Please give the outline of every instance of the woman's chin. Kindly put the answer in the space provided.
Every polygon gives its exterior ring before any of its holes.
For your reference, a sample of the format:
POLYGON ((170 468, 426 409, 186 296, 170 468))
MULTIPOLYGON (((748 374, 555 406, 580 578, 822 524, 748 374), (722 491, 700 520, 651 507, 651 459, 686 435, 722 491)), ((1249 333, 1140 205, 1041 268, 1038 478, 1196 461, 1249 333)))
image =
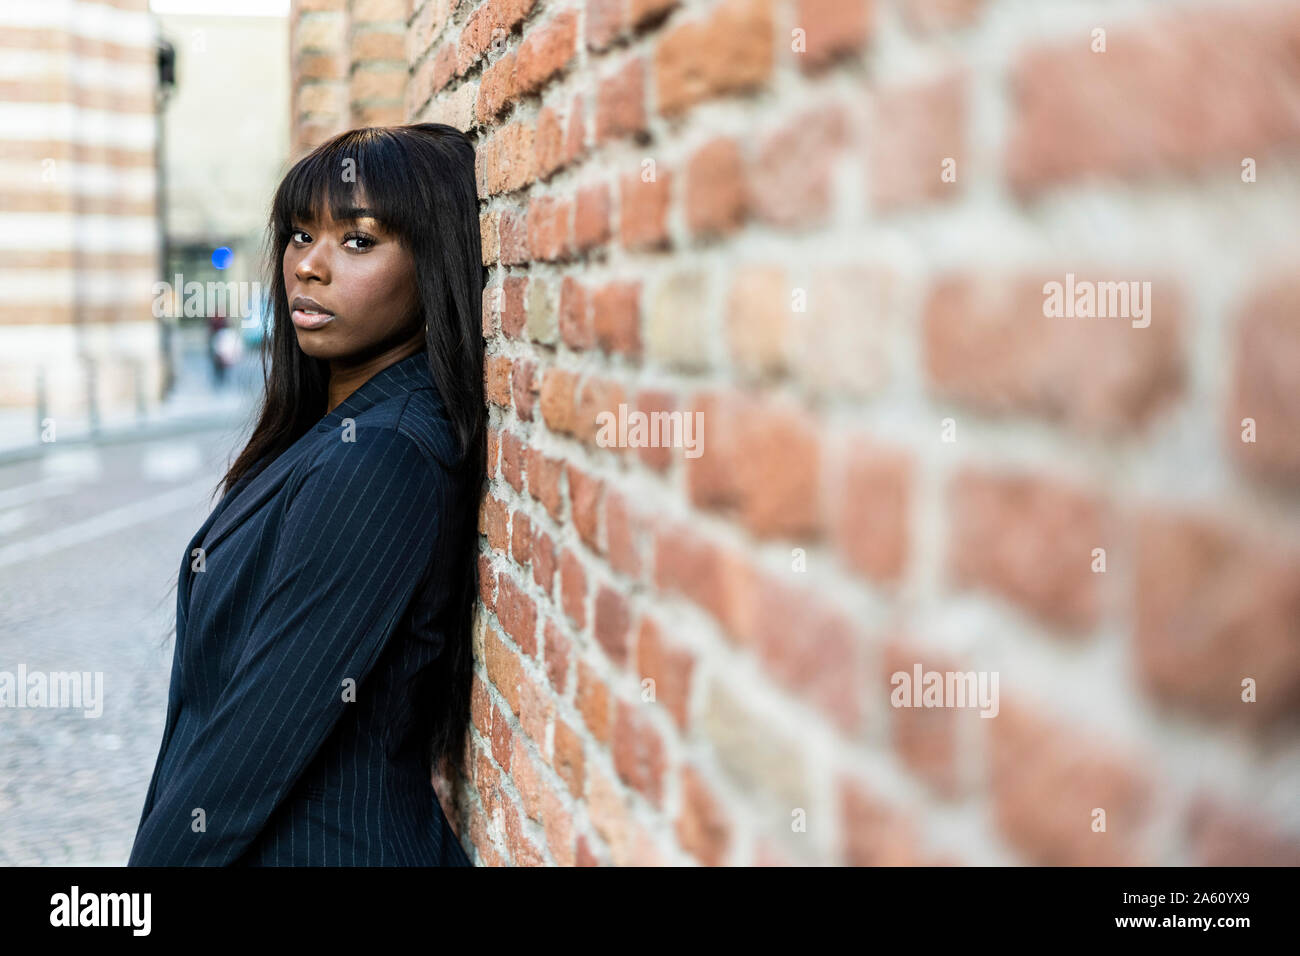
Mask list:
POLYGON ((331 359, 338 356, 339 350, 328 343, 328 336, 324 335, 323 331, 311 331, 296 329, 298 344, 302 352, 311 357, 319 359, 331 359))

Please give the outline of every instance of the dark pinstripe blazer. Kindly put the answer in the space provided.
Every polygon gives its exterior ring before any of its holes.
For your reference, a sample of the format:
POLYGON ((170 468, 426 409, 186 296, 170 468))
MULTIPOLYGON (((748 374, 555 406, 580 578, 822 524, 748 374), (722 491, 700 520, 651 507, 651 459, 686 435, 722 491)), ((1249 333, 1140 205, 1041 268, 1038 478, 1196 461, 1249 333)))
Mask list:
POLYGON ((178 579, 176 635, 164 732, 128 866, 384 865, 472 865, 448 824, 427 774, 386 754, 380 733, 392 716, 399 682, 436 657, 443 647, 442 612, 450 589, 438 531, 450 510, 472 505, 455 499, 457 449, 422 351, 379 371, 273 461, 243 477, 223 498, 188 544, 178 579))

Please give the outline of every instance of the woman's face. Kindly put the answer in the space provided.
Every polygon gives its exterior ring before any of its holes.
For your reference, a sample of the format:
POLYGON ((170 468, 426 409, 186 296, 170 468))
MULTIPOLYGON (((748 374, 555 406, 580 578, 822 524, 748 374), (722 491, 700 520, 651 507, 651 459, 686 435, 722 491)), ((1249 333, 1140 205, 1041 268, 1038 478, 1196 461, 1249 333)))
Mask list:
POLYGON ((292 221, 292 232, 283 254, 283 272, 286 294, 299 345, 306 354, 319 359, 360 359, 422 336, 423 323, 416 283, 413 257, 394 235, 384 230, 363 206, 348 211, 354 217, 335 221, 326 207, 323 221, 292 221))

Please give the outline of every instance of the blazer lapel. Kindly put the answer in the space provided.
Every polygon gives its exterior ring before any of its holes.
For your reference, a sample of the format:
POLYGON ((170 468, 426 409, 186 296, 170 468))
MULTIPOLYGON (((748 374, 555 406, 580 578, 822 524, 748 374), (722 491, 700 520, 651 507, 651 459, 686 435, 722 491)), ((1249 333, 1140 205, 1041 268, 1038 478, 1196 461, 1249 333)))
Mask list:
MULTIPOLYGON (((424 352, 418 352, 381 370, 355 390, 334 409, 249 481, 237 497, 232 489, 233 504, 214 516, 196 538, 200 542, 202 533, 210 527, 210 538, 204 546, 205 558, 269 498, 279 490, 306 452, 317 445, 313 437, 337 428, 345 418, 353 418, 380 401, 413 389, 433 387, 424 352)), ((187 554, 199 545, 192 541, 187 554)))

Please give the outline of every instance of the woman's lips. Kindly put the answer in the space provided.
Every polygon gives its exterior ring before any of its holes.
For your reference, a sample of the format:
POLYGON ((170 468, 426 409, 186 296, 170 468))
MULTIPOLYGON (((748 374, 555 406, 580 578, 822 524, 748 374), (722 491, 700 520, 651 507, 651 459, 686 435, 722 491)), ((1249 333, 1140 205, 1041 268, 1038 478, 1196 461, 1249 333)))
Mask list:
POLYGON ((292 321, 297 328, 308 330, 317 329, 327 324, 334 319, 334 314, 312 312, 296 309, 291 312, 292 321))

